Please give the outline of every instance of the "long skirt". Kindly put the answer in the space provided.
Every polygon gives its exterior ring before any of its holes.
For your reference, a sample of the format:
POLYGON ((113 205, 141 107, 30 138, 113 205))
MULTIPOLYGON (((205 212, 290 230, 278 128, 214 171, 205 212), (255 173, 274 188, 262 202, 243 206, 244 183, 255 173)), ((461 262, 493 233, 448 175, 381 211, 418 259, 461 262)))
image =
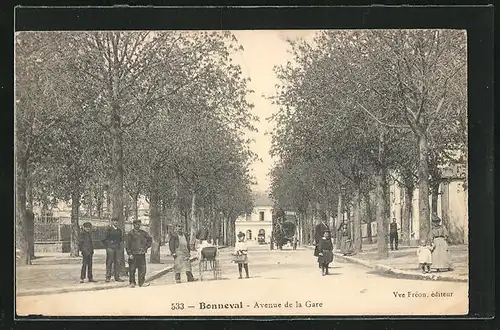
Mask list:
POLYGON ((323 255, 318 257, 318 263, 321 264, 327 264, 332 262, 333 260, 333 252, 331 251, 323 251, 323 255))
POLYGON ((340 247, 341 253, 346 254, 350 253, 351 251, 351 247, 350 242, 348 236, 341 236, 340 243, 340 247))
POLYGON ((433 241, 435 247, 432 253, 432 269, 446 269, 451 268, 451 255, 446 240, 442 237, 436 237, 433 241))
POLYGON ((178 254, 176 258, 174 260, 174 271, 175 273, 192 272, 191 268, 190 255, 188 254, 178 254))

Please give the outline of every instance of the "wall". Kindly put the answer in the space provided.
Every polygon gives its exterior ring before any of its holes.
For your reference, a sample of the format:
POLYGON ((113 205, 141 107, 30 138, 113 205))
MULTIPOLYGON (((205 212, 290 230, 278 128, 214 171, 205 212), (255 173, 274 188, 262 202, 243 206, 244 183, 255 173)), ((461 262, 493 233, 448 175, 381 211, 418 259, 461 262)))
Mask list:
MULTIPOLYGON (((252 213, 246 216, 241 216, 237 218, 235 225, 235 236, 240 232, 247 233, 250 229, 251 233, 251 241, 257 241, 257 236, 260 229, 265 229, 265 237, 266 243, 269 243, 271 239, 272 225, 272 212, 273 210, 271 206, 257 206, 253 209, 252 213), (264 221, 260 221, 259 214, 260 211, 264 212, 264 221)), ((250 239, 247 235, 245 239, 250 239)))

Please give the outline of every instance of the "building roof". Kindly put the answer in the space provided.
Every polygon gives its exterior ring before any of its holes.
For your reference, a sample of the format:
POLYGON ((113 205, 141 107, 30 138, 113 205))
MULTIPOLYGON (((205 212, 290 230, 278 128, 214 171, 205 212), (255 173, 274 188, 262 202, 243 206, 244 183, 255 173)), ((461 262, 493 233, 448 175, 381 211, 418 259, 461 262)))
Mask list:
POLYGON ((254 194, 254 206, 258 207, 267 206, 271 207, 273 206, 273 202, 272 201, 267 193, 259 192, 254 194))

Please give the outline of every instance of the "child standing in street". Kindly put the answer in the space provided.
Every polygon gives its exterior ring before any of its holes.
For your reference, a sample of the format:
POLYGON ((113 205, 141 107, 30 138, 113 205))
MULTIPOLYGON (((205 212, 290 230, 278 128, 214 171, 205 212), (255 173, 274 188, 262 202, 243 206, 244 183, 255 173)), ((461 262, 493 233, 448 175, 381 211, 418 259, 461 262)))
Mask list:
POLYGON ((240 232, 238 235, 238 242, 236 242, 234 252, 234 262, 238 264, 239 278, 240 279, 242 279, 242 268, 245 268, 246 278, 249 278, 248 261, 248 250, 246 242, 244 241, 245 235, 244 233, 240 232))
POLYGON ((92 260, 94 252, 91 232, 92 226, 90 222, 85 222, 83 225, 83 232, 80 233, 79 238, 79 249, 82 254, 82 259, 81 278, 80 283, 83 283, 87 273, 87 277, 90 282, 97 282, 93 280, 92 267, 92 260))
POLYGON ((330 264, 333 260, 333 244, 331 239, 329 230, 325 230, 319 244, 318 248, 319 252, 318 261, 321 267, 323 276, 329 275, 328 269, 330 264))
POLYGON ((432 263, 432 254, 433 246, 425 240, 421 240, 421 244, 417 251, 418 260, 423 273, 430 273, 430 267, 432 263))

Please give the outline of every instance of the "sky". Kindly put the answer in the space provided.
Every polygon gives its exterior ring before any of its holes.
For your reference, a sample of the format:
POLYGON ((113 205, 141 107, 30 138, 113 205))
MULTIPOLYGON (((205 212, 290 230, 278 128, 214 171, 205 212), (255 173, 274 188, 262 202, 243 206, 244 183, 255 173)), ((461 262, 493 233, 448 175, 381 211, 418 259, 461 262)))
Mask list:
POLYGON ((264 134, 271 131, 274 126, 273 122, 265 120, 280 109, 274 105, 265 96, 275 95, 275 86, 279 81, 274 74, 273 67, 285 64, 292 59, 292 55, 288 52, 289 48, 286 38, 304 38, 308 40, 313 37, 315 31, 309 30, 247 30, 243 31, 231 31, 245 50, 233 55, 233 60, 241 66, 243 74, 251 79, 248 87, 255 92, 249 95, 248 100, 254 104, 253 114, 259 117, 259 122, 255 124, 259 132, 248 134, 254 141, 251 146, 252 151, 258 154, 263 162, 255 162, 251 169, 258 184, 253 189, 257 192, 265 192, 269 190, 270 181, 268 174, 274 162, 269 153, 271 145, 271 136, 264 134))

